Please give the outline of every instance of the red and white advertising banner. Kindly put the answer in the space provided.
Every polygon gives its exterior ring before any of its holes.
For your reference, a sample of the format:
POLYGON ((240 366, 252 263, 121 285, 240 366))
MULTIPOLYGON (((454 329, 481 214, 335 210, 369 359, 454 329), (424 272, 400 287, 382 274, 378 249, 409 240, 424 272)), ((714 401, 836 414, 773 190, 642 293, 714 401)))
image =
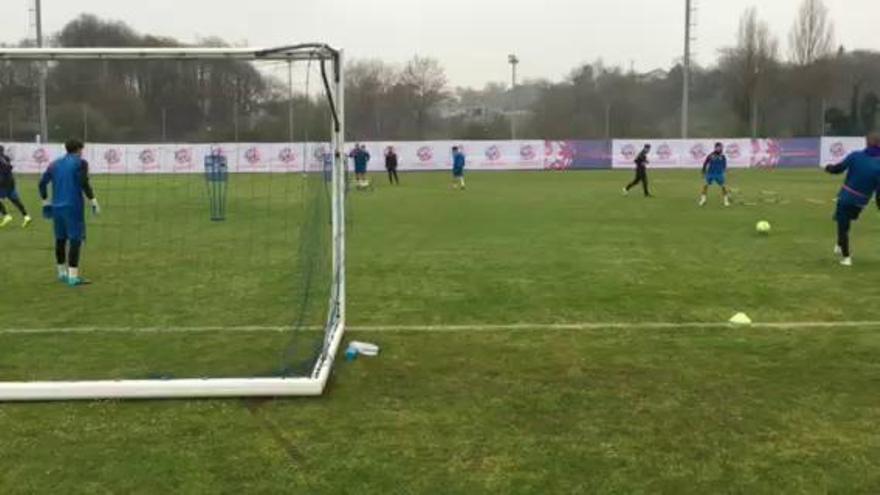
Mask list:
MULTIPOLYGON (((749 139, 637 140, 607 141, 463 141, 373 142, 363 143, 371 155, 368 171, 384 171, 385 153, 392 146, 398 155, 399 169, 403 171, 449 170, 452 165, 452 148, 457 145, 467 156, 467 170, 529 170, 583 168, 632 168, 636 157, 646 143, 653 145, 649 157, 651 168, 699 169, 716 142, 723 142, 730 167, 736 168, 805 165, 813 166, 818 159, 819 139, 749 139)), ((331 160, 329 143, 231 143, 209 144, 168 143, 156 144, 89 144, 83 152, 93 174, 172 174, 203 173, 206 155, 219 153, 227 157, 230 173, 293 173, 322 170, 331 160)), ((63 156, 63 145, 57 144, 10 143, 5 146, 18 174, 39 174, 54 160, 63 156)), ((822 163, 838 162, 851 152, 865 148, 864 138, 822 138, 821 143, 822 163)), ((357 143, 347 143, 346 153, 350 152, 357 143)))
POLYGON ((867 145, 865 138, 861 137, 828 137, 821 140, 821 154, 822 166, 840 163, 851 153, 865 149, 867 145))
POLYGON ((770 167, 777 165, 779 158, 779 141, 771 139, 719 139, 665 140, 614 140, 612 146, 612 168, 632 168, 636 157, 646 144, 653 146, 648 157, 650 168, 689 169, 700 169, 706 158, 713 150, 716 143, 722 143, 728 160, 728 167, 735 168, 770 167))

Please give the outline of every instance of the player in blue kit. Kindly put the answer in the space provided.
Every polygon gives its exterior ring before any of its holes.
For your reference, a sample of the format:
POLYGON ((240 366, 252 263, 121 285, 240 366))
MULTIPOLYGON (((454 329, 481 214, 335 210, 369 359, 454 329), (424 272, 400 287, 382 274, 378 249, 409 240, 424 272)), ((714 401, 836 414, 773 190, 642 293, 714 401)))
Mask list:
POLYGON ((53 220, 55 236, 55 250, 59 281, 74 287, 88 283, 79 275, 79 266, 81 247, 86 237, 86 226, 84 214, 85 204, 84 197, 88 199, 95 215, 100 214, 100 208, 89 181, 88 164, 81 156, 84 146, 82 142, 70 139, 65 145, 66 155, 50 164, 39 182, 39 192, 43 202, 44 217, 53 220), (52 184, 52 197, 50 202, 47 187, 52 184))
MULTIPOLYGON (((865 150, 852 153, 842 162, 836 165, 828 165, 825 170, 832 174, 847 174, 844 184, 838 196, 836 211, 833 217, 838 227, 838 239, 835 254, 842 256, 841 265, 846 266, 852 266, 849 234, 852 222, 857 220, 863 210, 880 188, 880 132, 870 133, 867 139, 867 146, 865 150)), ((880 209, 880 196, 877 196, 877 204, 880 209)))
POLYGON ((22 227, 25 228, 29 226, 32 220, 23 204, 17 191, 11 160, 5 153, 4 147, 0 145, 0 228, 6 227, 13 221, 13 217, 8 213, 2 200, 9 200, 19 210, 23 217, 22 227))
POLYGON ((726 181, 727 159, 724 153, 724 147, 722 143, 716 143, 713 153, 709 154, 705 160, 702 169, 702 173, 705 179, 705 183, 703 187, 699 205, 704 206, 708 201, 707 196, 709 187, 714 184, 718 185, 722 188, 724 206, 729 208, 730 204, 729 190, 726 187, 726 181))
POLYGON ((464 172, 466 164, 466 157, 459 147, 452 147, 453 167, 453 188, 464 190, 466 187, 465 185, 464 172))
POLYGON ((354 162, 356 186, 359 189, 366 189, 370 187, 370 183, 367 177, 367 168, 371 157, 365 145, 356 144, 355 148, 350 152, 349 156, 354 162))

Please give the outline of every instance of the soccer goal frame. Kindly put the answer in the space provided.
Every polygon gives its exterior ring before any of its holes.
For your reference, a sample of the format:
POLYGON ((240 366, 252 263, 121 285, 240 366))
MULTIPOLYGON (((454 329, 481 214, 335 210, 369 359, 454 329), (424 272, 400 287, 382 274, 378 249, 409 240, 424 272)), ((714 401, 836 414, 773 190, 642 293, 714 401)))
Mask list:
POLYGON ((203 48, 191 47, 169 48, 0 48, 0 61, 49 62, 67 60, 168 60, 311 61, 320 63, 321 73, 332 117, 331 145, 333 156, 331 188, 332 272, 329 306, 322 348, 310 373, 302 377, 230 378, 127 380, 0 382, 0 402, 135 399, 169 399, 316 396, 323 394, 329 380, 335 359, 344 334, 346 317, 345 240, 345 83, 343 51, 325 44, 310 43, 272 48, 203 48))

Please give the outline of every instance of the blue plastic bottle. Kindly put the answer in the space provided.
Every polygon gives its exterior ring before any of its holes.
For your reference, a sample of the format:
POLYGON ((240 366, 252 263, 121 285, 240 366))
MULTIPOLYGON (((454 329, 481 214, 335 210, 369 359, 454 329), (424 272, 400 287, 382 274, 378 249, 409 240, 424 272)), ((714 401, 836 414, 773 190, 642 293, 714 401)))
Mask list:
POLYGON ((359 354, 357 349, 353 347, 349 346, 351 347, 348 347, 345 353, 346 360, 350 362, 356 360, 359 354))

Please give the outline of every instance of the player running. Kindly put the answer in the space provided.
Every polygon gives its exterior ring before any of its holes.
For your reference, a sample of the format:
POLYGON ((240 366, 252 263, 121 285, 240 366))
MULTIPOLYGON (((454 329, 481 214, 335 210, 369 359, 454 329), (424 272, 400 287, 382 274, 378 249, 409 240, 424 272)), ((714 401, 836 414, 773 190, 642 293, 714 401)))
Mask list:
POLYGON ((636 175, 634 180, 623 189, 624 195, 628 195, 630 190, 631 189, 640 183, 643 185, 644 195, 647 198, 652 197, 649 191, 649 187, 647 173, 647 165, 649 164, 648 155, 651 150, 651 144, 646 144, 635 160, 636 170, 636 175))
MULTIPOLYGON (((852 153, 842 162, 836 165, 828 165, 825 170, 832 174, 838 174, 847 173, 845 182, 838 196, 836 211, 833 218, 836 222, 838 227, 838 239, 835 254, 842 256, 841 265, 848 266, 853 265, 850 249, 849 234, 852 222, 857 220, 865 207, 880 187, 880 132, 870 133, 867 139, 868 146, 865 150, 852 153)), ((877 196, 877 204, 880 209, 880 196, 877 196)))
POLYGON ((452 147, 453 165, 453 188, 458 189, 465 190, 466 186, 465 183, 464 172, 466 164, 466 156, 458 146, 452 147))
POLYGON ((69 140, 65 145, 66 155, 50 164, 39 182, 39 192, 43 202, 44 217, 53 220, 55 235, 55 249, 59 281, 73 287, 89 283, 79 275, 79 266, 81 247, 86 237, 86 225, 84 215, 84 196, 89 199, 94 215, 100 214, 100 208, 89 181, 88 172, 88 163, 81 157, 84 144, 77 140, 69 140), (51 182, 52 188, 52 198, 49 202, 47 187, 51 182))
POLYGON ((726 187, 726 181, 727 159, 724 153, 724 147, 722 143, 716 143, 713 153, 709 154, 705 160, 702 169, 702 173, 705 179, 705 183, 703 187, 699 205, 704 207, 707 202, 707 195, 709 187, 714 184, 718 184, 722 188, 724 206, 729 207, 731 203, 728 190, 726 187))
POLYGON ((8 213, 2 200, 7 199, 19 210, 23 217, 22 228, 26 228, 31 224, 32 220, 21 200, 16 188, 16 184, 10 157, 6 155, 4 147, 0 145, 0 228, 6 227, 13 221, 13 217, 8 213))

